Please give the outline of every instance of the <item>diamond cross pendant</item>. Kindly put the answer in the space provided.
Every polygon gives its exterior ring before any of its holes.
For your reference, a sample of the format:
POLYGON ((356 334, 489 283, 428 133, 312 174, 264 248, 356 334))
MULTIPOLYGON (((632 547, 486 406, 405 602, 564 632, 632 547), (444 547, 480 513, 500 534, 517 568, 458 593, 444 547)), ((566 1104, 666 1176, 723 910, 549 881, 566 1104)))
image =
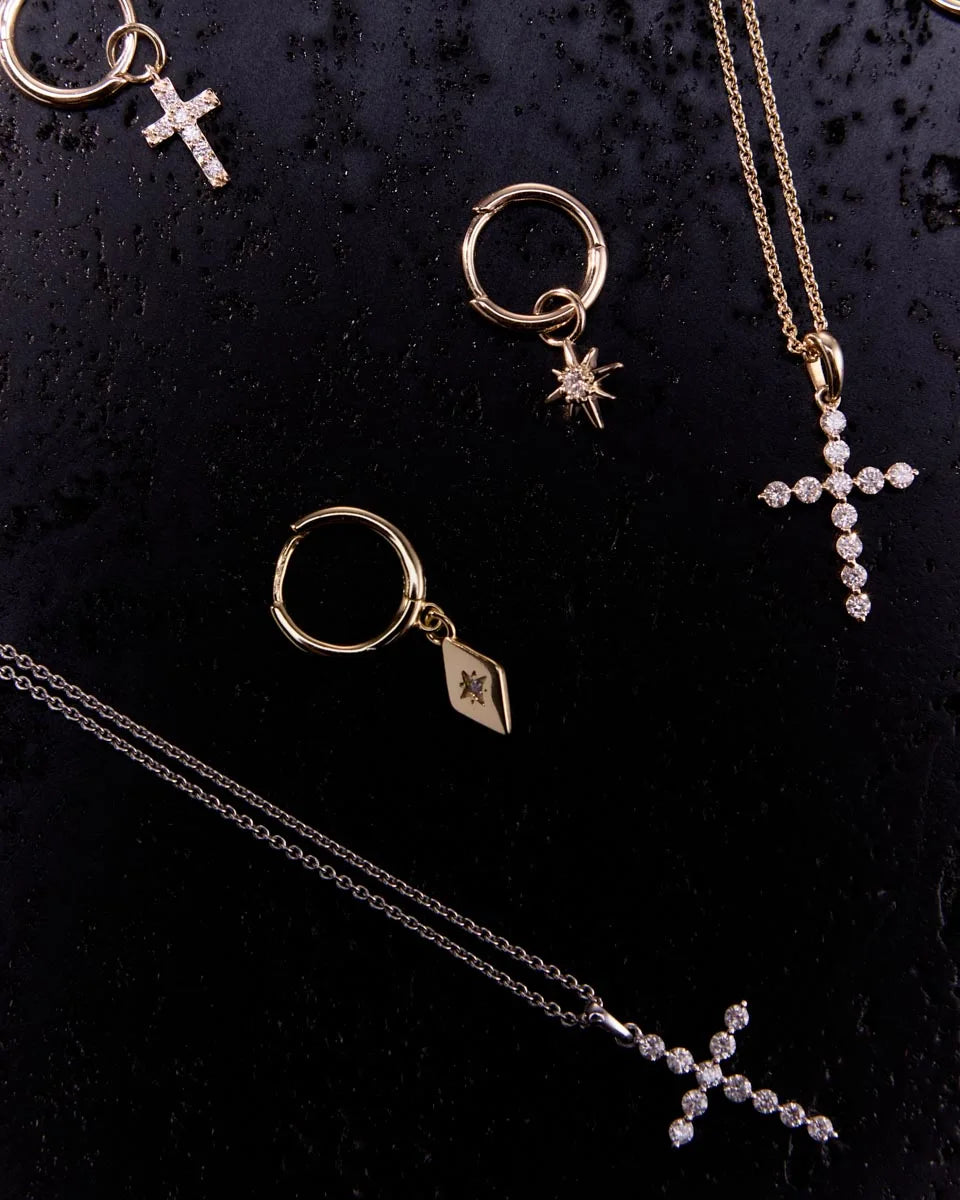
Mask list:
POLYGON ((896 462, 884 472, 874 467, 865 467, 854 477, 845 469, 851 452, 848 443, 842 439, 848 421, 840 409, 843 374, 843 358, 838 344, 832 336, 822 331, 807 336, 803 344, 810 344, 818 357, 806 362, 807 369, 815 388, 815 400, 821 410, 820 427, 827 440, 822 454, 831 472, 822 480, 810 475, 799 479, 792 488, 780 480, 770 482, 758 496, 771 508, 783 508, 794 495, 802 504, 813 504, 827 491, 835 501, 831 513, 831 521, 839 532, 835 547, 844 564, 840 572, 841 580, 850 592, 845 601, 846 611, 853 619, 864 622, 871 609, 871 599, 863 589, 868 577, 866 570, 858 561, 864 546, 855 529, 859 514, 848 498, 855 485, 864 495, 876 495, 886 483, 899 490, 909 487, 919 472, 905 462, 896 462))
POLYGON ((690 1051, 682 1047, 666 1050, 664 1040, 655 1034, 645 1034, 634 1024, 622 1025, 597 1003, 589 1005, 584 1015, 586 1023, 604 1027, 613 1032, 622 1045, 636 1048, 647 1061, 664 1060, 669 1070, 678 1075, 694 1074, 697 1085, 682 1096, 681 1105, 684 1115, 671 1123, 668 1132, 671 1143, 678 1148, 688 1144, 694 1137, 693 1121, 707 1111, 710 1090, 721 1086, 726 1099, 738 1104, 751 1100, 754 1110, 764 1115, 778 1114, 783 1125, 791 1129, 804 1127, 813 1141, 824 1143, 838 1136, 830 1119, 821 1115, 807 1115, 803 1107, 795 1101, 780 1102, 775 1092, 765 1088, 755 1091, 749 1079, 741 1074, 725 1075, 720 1064, 736 1053, 735 1034, 748 1026, 749 1016, 746 1000, 728 1007, 724 1015, 724 1030, 713 1035, 709 1042, 710 1057, 697 1063, 690 1051))
POLYGON ((154 79, 150 89, 163 108, 165 115, 143 130, 143 135, 149 146, 156 146, 176 134, 180 136, 189 149, 211 186, 217 188, 224 186, 229 180, 229 176, 198 124, 199 119, 220 105, 219 97, 209 88, 187 102, 182 100, 169 80, 154 73, 154 79))
POLYGON ((803 504, 814 504, 825 491, 835 499, 830 519, 839 532, 836 543, 836 551, 845 564, 841 570, 841 580, 850 592, 844 605, 851 618, 864 622, 871 609, 870 597, 863 589, 868 576, 865 568, 857 561, 863 550, 863 544, 855 529, 858 518, 858 511, 847 499, 855 485, 864 495, 876 495, 886 482, 896 489, 906 489, 919 472, 908 464, 901 462, 894 463, 885 473, 874 467, 865 467, 853 478, 845 469, 851 448, 840 436, 846 425, 846 418, 837 406, 823 410, 820 425, 828 439, 823 454, 831 470, 823 481, 813 476, 806 476, 797 481, 792 488, 782 481, 775 481, 768 484, 758 496, 771 508, 783 508, 794 495, 803 504))

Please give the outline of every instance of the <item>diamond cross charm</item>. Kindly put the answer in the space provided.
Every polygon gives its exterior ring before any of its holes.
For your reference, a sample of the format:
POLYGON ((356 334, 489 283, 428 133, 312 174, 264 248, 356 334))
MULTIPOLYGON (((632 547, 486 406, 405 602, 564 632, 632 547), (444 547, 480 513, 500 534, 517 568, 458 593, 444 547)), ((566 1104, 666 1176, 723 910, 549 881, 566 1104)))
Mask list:
POLYGON ((822 412, 820 426, 827 439, 823 454, 831 472, 822 481, 813 476, 806 476, 797 481, 792 488, 782 481, 772 481, 758 496, 771 508, 783 508, 794 495, 803 504, 813 504, 826 491, 835 499, 830 519, 839 532, 836 544, 837 553, 844 562, 841 572, 841 580, 850 592, 845 603, 848 615, 863 623, 872 608, 870 598, 863 588, 868 576, 865 568, 857 561, 863 549, 862 541, 854 528, 858 519, 857 509, 847 500, 854 486, 867 495, 876 495, 886 482, 896 489, 906 489, 919 472, 908 464, 901 462, 894 463, 885 473, 874 467, 865 467, 854 478, 845 470, 851 447, 840 437, 846 428, 846 417, 840 410, 838 397, 833 404, 821 402, 822 412))
POLYGON ((198 124, 199 118, 220 106, 220 100, 212 89, 207 89, 194 98, 186 102, 182 100, 169 80, 156 75, 150 89, 164 110, 164 116, 145 128, 142 135, 150 146, 156 146, 174 135, 179 134, 200 167, 211 186, 217 188, 224 186, 229 180, 229 176, 198 124))
POLYGON ((688 1144, 694 1137, 693 1121, 707 1111, 710 1090, 722 1085, 724 1096, 733 1103, 743 1103, 749 1099, 757 1112, 766 1115, 776 1112, 784 1126, 791 1129, 805 1127, 811 1139, 822 1144, 838 1136, 830 1119, 821 1115, 807 1115, 803 1107, 795 1101, 781 1102, 771 1089, 754 1090, 750 1080, 742 1074, 725 1075, 719 1063, 733 1056, 736 1050, 735 1034, 748 1026, 749 1016, 746 1000, 728 1007, 724 1015, 724 1030, 713 1035, 709 1042, 710 1058, 698 1063, 689 1050, 680 1046, 667 1051, 663 1039, 654 1034, 645 1034, 634 1024, 622 1025, 597 1002, 589 1005, 584 1015, 586 1023, 604 1027, 614 1033, 620 1043, 629 1048, 635 1047, 648 1062, 664 1059, 669 1070, 677 1075, 694 1074, 697 1085, 682 1096, 681 1105, 684 1115, 671 1123, 668 1132, 671 1143, 678 1148, 688 1144))

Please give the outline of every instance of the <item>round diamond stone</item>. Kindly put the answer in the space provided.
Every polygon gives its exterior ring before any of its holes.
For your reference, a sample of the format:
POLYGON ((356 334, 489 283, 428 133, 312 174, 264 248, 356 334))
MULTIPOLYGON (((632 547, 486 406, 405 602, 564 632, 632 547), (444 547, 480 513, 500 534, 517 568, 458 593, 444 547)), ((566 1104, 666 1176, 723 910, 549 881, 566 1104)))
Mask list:
POLYGON ((841 579, 845 586, 852 591, 859 591, 867 581, 868 574, 865 568, 858 563, 851 563, 844 566, 841 571, 841 579))
POLYGON ((823 1143, 837 1136, 832 1123, 829 1118, 822 1116, 815 1116, 807 1120, 807 1131, 810 1137, 815 1141, 823 1143))
POLYGON ((850 475, 843 471, 833 471, 823 484, 824 488, 828 491, 837 499, 844 499, 851 491, 853 487, 853 480, 850 475))
POLYGON ((725 1079, 723 1087, 726 1098, 736 1103, 741 1103, 749 1099, 752 1093, 752 1086, 748 1078, 742 1075, 732 1075, 725 1079))
POLYGON ((794 493, 800 501, 806 504, 815 502, 820 497, 822 490, 822 486, 819 480, 812 476, 808 476, 800 479, 795 485, 793 489, 794 493))
POLYGON ((869 596, 864 592, 853 592, 847 599, 845 603, 846 610, 851 617, 860 621, 864 621, 871 610, 871 602, 869 596))
POLYGON ((833 524, 842 530, 849 531, 853 528, 857 521, 858 517, 857 510, 849 503, 842 502, 835 505, 831 512, 831 519, 833 524))
POLYGON ((780 1118, 782 1123, 789 1128, 797 1128, 805 1123, 806 1117, 805 1111, 801 1105, 795 1102, 789 1102, 780 1107, 780 1118))
POLYGON ((707 1093, 700 1089, 687 1091, 682 1098, 681 1105, 686 1118, 693 1119, 706 1112, 708 1105, 707 1093))
POLYGON ((669 1136, 673 1146, 678 1148, 690 1142, 694 1135, 693 1125, 686 1118, 679 1118, 671 1123, 669 1127, 669 1136))
POLYGON ((843 441, 838 439, 829 442, 824 448, 823 454, 825 459, 830 466, 834 468, 841 468, 850 457, 850 447, 843 441))
POLYGON ((723 1077, 721 1069, 718 1064, 712 1061, 705 1061, 695 1065, 696 1077, 698 1082, 702 1088, 707 1089, 717 1086, 722 1082, 723 1077))
POLYGON ((760 494, 759 498, 763 500, 772 508, 780 508, 786 505, 791 497, 791 490, 787 484, 781 481, 775 481, 768 484, 760 494))
POLYGON ((753 1094, 752 1101, 755 1110, 762 1114, 770 1114, 777 1110, 778 1106, 778 1098, 775 1092, 769 1089, 762 1089, 753 1094))
POLYGON ((892 465, 887 471, 885 476, 888 482, 897 489, 903 489, 907 487, 912 483, 918 472, 906 463, 899 462, 892 465))
POLYGON ((878 493, 884 486, 884 476, 877 468, 871 467, 867 467, 862 469, 858 474, 855 481, 859 489, 866 494, 873 495, 878 493))
POLYGON ((848 561, 855 560, 862 552, 863 547, 861 539, 854 533, 849 533, 840 536, 837 540, 836 545, 837 553, 843 558, 848 561))
POLYGON ((586 399, 591 390, 591 381, 580 366, 564 369, 559 378, 560 385, 568 398, 579 401, 586 399))
POLYGON ((666 1052, 666 1063, 671 1072, 678 1074, 682 1074, 689 1073, 694 1067, 695 1061, 691 1053, 686 1048, 674 1048, 666 1052))
POLYGON ((726 1010, 724 1016, 724 1023, 727 1029, 733 1033, 744 1029, 749 1023, 749 1015, 746 1003, 741 1003, 730 1006, 726 1010))
POLYGON ((833 438, 838 438, 846 428, 847 422, 845 415, 837 408, 825 410, 820 418, 820 427, 827 436, 833 438))
POLYGON ((736 1050, 736 1042, 734 1037, 728 1032, 722 1032, 714 1035, 711 1039, 709 1045, 710 1052, 714 1059, 719 1060, 723 1060, 732 1056, 736 1050))
POLYGON ((665 1044, 662 1038, 656 1035, 648 1034, 640 1037, 637 1044, 641 1055, 646 1059, 652 1061, 656 1061, 663 1057, 665 1050, 665 1044))

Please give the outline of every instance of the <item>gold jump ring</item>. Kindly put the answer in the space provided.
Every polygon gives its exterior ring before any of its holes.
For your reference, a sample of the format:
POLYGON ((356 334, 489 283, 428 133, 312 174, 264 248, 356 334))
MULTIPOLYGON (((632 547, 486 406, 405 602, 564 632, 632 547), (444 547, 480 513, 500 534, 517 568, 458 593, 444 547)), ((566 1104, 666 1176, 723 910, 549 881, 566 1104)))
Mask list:
POLYGON ((167 54, 165 46, 158 34, 151 27, 134 20, 125 23, 112 31, 108 38, 105 48, 108 60, 113 68, 118 68, 117 47, 120 40, 132 35, 136 38, 142 36, 152 45, 155 55, 155 62, 139 74, 124 70, 122 78, 127 83, 148 83, 154 80, 163 70, 167 62, 167 54))
POLYGON ((572 310, 572 328, 565 334, 559 336, 546 332, 540 332, 539 337, 548 345, 559 348, 566 341, 574 342, 578 340, 583 331, 586 317, 585 307, 579 295, 568 288, 554 288, 542 294, 537 300, 534 306, 534 313, 541 314, 548 310, 546 306, 552 299, 557 298, 566 301, 562 311, 572 310))

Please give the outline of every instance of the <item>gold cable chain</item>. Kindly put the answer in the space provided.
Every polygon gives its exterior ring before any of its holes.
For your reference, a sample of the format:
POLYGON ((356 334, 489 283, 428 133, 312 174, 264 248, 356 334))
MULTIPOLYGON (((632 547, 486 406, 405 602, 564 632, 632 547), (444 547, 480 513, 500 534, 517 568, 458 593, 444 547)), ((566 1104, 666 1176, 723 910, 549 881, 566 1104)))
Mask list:
MULTIPOLYGON (((709 0, 722 72, 728 98, 744 178, 777 310, 790 352, 809 359, 811 352, 798 335, 798 330, 788 297, 756 168, 736 69, 721 0, 709 0)), ((826 330, 828 325, 814 271, 775 97, 754 0, 741 0, 760 92, 799 266, 816 332, 826 330)))

